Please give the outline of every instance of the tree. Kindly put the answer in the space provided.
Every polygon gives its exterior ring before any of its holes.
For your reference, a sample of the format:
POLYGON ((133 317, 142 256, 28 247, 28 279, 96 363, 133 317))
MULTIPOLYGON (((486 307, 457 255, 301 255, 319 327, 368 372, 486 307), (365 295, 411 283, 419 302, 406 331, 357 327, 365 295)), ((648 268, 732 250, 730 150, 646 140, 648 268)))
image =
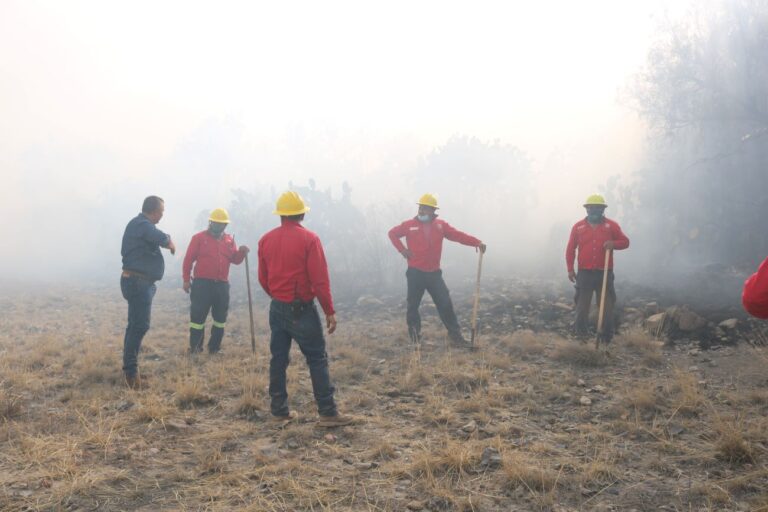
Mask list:
POLYGON ((628 230, 635 232, 646 248, 657 247, 656 265, 682 261, 700 264, 721 263, 749 267, 768 253, 768 237, 764 229, 768 216, 768 196, 765 192, 768 153, 768 3, 752 0, 733 0, 703 7, 698 5, 683 22, 666 26, 650 52, 645 69, 638 75, 632 92, 635 106, 652 128, 645 165, 638 173, 635 184, 624 190, 628 204, 628 230))

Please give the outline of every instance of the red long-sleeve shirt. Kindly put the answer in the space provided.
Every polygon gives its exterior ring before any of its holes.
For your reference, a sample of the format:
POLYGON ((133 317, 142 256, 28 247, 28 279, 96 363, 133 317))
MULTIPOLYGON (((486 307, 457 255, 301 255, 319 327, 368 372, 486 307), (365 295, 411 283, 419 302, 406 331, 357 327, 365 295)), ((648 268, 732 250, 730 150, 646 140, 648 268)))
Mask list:
POLYGON ((742 298, 742 302, 745 309, 749 314, 762 319, 768 319, 768 257, 762 263, 755 274, 754 274, 745 281, 742 298))
POLYGON ((305 228, 298 222, 281 218, 281 226, 270 231, 261 238, 258 245, 258 278, 263 289, 272 298, 282 302, 290 302, 297 298, 308 303, 316 296, 326 316, 335 314, 330 287, 330 282, 327 263, 319 236, 305 228))
POLYGON ((401 253, 406 247, 400 239, 405 236, 407 248, 413 253, 408 260, 409 267, 428 272, 440 270, 440 264, 443 238, 476 248, 481 244, 480 240, 453 227, 443 220, 437 219, 427 222, 422 222, 415 218, 406 221, 392 228, 388 233, 389 238, 396 249, 401 253))
POLYGON ((208 279, 227 282, 230 264, 240 264, 246 255, 239 251, 231 235, 225 233, 218 239, 214 237, 206 230, 198 233, 193 236, 186 251, 182 269, 184 282, 188 282, 192 273, 194 263, 194 278, 208 279))
MULTIPOLYGON (((576 259, 576 252, 578 248, 578 269, 583 270, 604 270, 605 256, 604 243, 609 240, 614 241, 614 250, 622 250, 629 247, 629 239, 622 231, 618 223, 605 217, 602 223, 595 225, 590 224, 585 218, 574 225, 572 229, 566 250, 566 256, 567 270, 570 272, 574 271, 574 263, 576 259)), ((608 269, 613 269, 613 254, 610 254, 608 269)))

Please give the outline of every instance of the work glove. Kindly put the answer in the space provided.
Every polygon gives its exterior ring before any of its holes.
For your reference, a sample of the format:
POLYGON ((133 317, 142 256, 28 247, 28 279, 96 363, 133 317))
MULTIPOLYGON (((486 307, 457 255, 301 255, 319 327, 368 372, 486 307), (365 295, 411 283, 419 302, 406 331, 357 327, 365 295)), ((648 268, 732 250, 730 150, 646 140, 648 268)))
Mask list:
POLYGON ((238 251, 243 254, 247 254, 251 251, 250 250, 247 246, 243 245, 241 245, 238 250, 240 250, 238 251))
POLYGON ((576 281, 576 273, 573 271, 569 271, 568 274, 568 278, 571 282, 575 283, 576 281))
POLYGON ((477 248, 480 252, 484 254, 486 252, 487 246, 486 244, 482 243, 480 243, 478 247, 477 245, 477 248))
POLYGON ((410 259, 412 256, 412 252, 408 249, 406 248, 401 251, 401 253, 405 259, 410 259))
POLYGON ((182 287, 185 292, 185 293, 189 294, 190 293, 191 283, 190 281, 184 281, 182 287))
POLYGON ((614 243, 612 240, 608 240, 603 244, 603 248, 606 250, 613 250, 614 248, 614 243))

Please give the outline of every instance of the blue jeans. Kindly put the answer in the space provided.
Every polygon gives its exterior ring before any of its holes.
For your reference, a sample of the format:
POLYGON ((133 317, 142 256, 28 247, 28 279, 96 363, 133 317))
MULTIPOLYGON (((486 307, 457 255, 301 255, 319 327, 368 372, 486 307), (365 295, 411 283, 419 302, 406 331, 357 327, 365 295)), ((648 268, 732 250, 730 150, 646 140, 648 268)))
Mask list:
POLYGON ((124 339, 123 362, 123 370, 127 377, 135 377, 137 373, 137 359, 143 338, 150 327, 150 318, 152 301, 156 291, 154 282, 137 277, 121 277, 120 285, 122 294, 128 303, 128 322, 124 339))
POLYGON ((310 373, 314 396, 320 416, 332 416, 337 414, 334 398, 335 389, 331 383, 323 329, 315 303, 305 303, 299 308, 294 308, 292 304, 273 300, 270 306, 269 320, 271 331, 270 352, 271 350, 269 392, 271 399, 271 413, 279 417, 289 414, 287 387, 286 389, 286 371, 290 360, 289 355, 292 339, 296 341, 306 360, 310 373))

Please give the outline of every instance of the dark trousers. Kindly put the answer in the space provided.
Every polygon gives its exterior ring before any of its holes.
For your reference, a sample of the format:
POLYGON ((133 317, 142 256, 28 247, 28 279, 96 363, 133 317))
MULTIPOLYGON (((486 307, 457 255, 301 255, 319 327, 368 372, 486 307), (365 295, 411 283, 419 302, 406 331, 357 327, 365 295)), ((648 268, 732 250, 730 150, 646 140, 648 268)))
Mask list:
POLYGON ((270 306, 269 320, 271 331, 270 352, 271 350, 269 392, 271 399, 271 413, 279 417, 289 414, 286 373, 289 362, 289 354, 292 340, 296 341, 305 358, 309 369, 313 391, 319 414, 323 416, 332 416, 337 414, 334 393, 335 389, 331 383, 323 328, 315 303, 303 303, 300 308, 291 304, 273 300, 270 306))
MULTIPOLYGON (((599 306, 604 270, 579 270, 576 279, 576 292, 575 296, 576 310, 576 320, 575 329, 577 335, 586 336, 589 332, 589 314, 593 297, 597 297, 597 306, 599 306)), ((600 340, 608 344, 613 337, 614 329, 613 314, 616 297, 613 271, 609 270, 603 321, 603 334, 600 340)))
POLYGON ((190 310, 190 352, 199 352, 203 349, 205 321, 210 310, 213 318, 213 324, 208 344, 208 351, 213 354, 220 350, 229 307, 229 283, 225 282, 198 278, 192 282, 190 294, 191 305, 190 310))
POLYGON ((156 290, 155 282, 133 276, 131 277, 121 277, 120 285, 122 294, 128 303, 128 323, 125 331, 123 357, 123 370, 126 376, 133 377, 137 376, 137 359, 143 338, 150 327, 151 306, 156 290))
POLYGON ((421 318, 419 312, 419 307, 425 291, 429 292, 435 305, 441 320, 447 329, 450 337, 455 340, 462 337, 461 332, 448 289, 442 277, 442 271, 426 272, 413 268, 409 268, 406 272, 407 282, 407 308, 406 321, 411 337, 418 339, 421 333, 421 318))

